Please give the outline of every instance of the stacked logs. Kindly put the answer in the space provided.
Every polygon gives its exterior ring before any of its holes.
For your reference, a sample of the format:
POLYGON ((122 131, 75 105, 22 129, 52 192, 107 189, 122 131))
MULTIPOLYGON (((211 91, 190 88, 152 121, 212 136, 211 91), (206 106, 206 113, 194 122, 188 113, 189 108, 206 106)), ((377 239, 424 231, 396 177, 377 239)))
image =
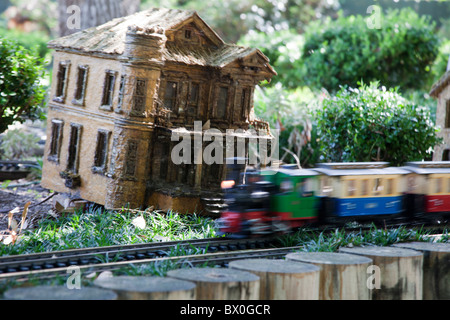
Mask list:
POLYGON ((66 288, 40 287, 10 289, 4 294, 4 299, 63 299, 68 296, 72 299, 170 300, 342 300, 391 300, 450 299, 450 244, 413 242, 400 244, 389 247, 380 247, 376 246, 341 248, 338 252, 301 252, 288 254, 284 259, 246 259, 233 261, 225 268, 186 268, 169 271, 166 277, 104 276, 94 281, 94 287, 81 290, 70 290, 66 288))

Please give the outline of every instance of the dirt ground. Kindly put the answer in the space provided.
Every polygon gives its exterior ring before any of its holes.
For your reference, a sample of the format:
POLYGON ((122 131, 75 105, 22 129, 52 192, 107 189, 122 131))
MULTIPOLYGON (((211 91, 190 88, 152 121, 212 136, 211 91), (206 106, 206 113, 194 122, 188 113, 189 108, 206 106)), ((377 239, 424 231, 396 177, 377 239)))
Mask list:
POLYGON ((14 218, 18 224, 20 223, 24 206, 27 202, 31 201, 27 216, 28 228, 31 228, 37 224, 39 220, 46 216, 53 206, 52 198, 42 203, 41 202, 53 194, 49 190, 42 188, 37 181, 22 180, 15 180, 10 182, 7 188, 3 187, 0 188, 0 232, 5 231, 8 226, 8 212, 18 207, 20 208, 17 213, 14 214, 14 218))

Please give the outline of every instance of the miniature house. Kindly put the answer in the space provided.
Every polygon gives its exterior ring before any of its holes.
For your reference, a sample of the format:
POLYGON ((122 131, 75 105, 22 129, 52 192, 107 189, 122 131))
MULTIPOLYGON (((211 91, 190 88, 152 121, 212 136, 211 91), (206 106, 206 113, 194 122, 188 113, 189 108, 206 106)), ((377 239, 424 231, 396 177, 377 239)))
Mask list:
POLYGON ((430 94, 433 97, 437 99, 436 119, 436 123, 441 129, 438 136, 443 138, 443 143, 435 147, 433 157, 433 161, 450 161, 450 70, 448 70, 432 87, 430 94))
POLYGON ((171 159, 171 151, 178 142, 172 140, 173 132, 183 132, 193 137, 202 132, 193 122, 224 132, 228 129, 252 129, 265 130, 267 137, 271 135, 267 126, 253 118, 253 92, 257 84, 277 74, 260 50, 227 44, 193 11, 165 9, 151 9, 126 17, 114 19, 106 24, 51 41, 48 47, 54 49, 54 67, 48 115, 47 137, 42 178, 43 187, 103 205, 107 208, 120 208, 128 205, 132 208, 151 206, 190 212, 201 210, 220 188, 220 182, 226 175, 226 164, 207 164, 203 161, 175 164, 171 159))

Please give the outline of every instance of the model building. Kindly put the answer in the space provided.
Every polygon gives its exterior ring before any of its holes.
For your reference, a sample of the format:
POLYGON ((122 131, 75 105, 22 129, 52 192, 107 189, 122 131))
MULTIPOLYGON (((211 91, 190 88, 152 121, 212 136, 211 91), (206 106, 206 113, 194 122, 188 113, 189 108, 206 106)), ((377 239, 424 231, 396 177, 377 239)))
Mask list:
POLYGON ((220 182, 226 175, 226 165, 218 163, 208 164, 204 161, 176 164, 171 158, 172 149, 178 142, 172 139, 175 132, 183 132, 193 138, 208 128, 214 128, 222 132, 231 129, 265 128, 253 117, 253 93, 257 84, 276 75, 267 58, 259 50, 225 43, 194 11, 155 8, 126 17, 114 19, 106 24, 51 41, 48 46, 54 50, 54 68, 48 114, 47 141, 45 152, 42 181, 43 187, 103 205, 107 208, 154 206, 158 208, 192 212, 202 210, 207 200, 214 198, 214 193, 220 190, 220 182), (193 124, 201 122, 203 130, 193 124))

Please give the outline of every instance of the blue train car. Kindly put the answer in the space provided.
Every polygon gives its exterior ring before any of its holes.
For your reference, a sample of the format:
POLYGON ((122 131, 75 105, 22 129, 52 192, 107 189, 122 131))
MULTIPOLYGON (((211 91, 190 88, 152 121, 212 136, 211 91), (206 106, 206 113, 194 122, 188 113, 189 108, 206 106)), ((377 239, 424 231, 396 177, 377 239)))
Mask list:
POLYGON ((358 219, 379 217, 384 215, 389 216, 402 214, 404 210, 403 196, 405 185, 403 176, 409 171, 400 168, 388 167, 388 162, 383 162, 359 163, 356 162, 352 163, 327 163, 319 164, 314 170, 321 173, 321 184, 320 191, 325 203, 322 207, 322 220, 354 217, 358 219))

